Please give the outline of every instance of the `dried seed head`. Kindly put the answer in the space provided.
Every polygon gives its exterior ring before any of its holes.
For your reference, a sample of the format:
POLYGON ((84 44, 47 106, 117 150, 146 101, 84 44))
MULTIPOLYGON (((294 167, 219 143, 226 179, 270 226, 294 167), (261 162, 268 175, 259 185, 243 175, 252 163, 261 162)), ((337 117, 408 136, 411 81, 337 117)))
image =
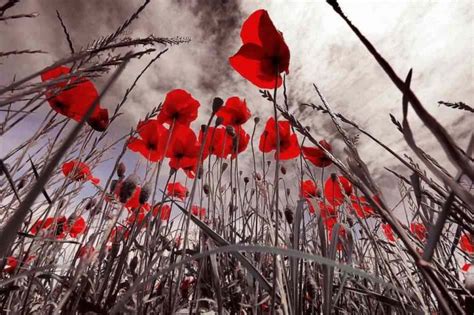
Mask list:
POLYGON ((140 191, 139 198, 139 203, 141 204, 145 204, 148 200, 150 196, 151 192, 151 185, 150 183, 146 183, 146 184, 142 186, 140 191))
POLYGON ((244 183, 247 184, 249 183, 249 178, 248 177, 244 177, 244 183))
POLYGON ((125 175, 126 171, 126 167, 124 163, 122 162, 120 162, 117 167, 117 170, 116 171, 119 178, 123 178, 125 175))
POLYGON ((215 125, 216 127, 222 124, 223 123, 223 119, 221 117, 217 117, 215 121, 215 125))
POLYGON ((288 207, 287 206, 284 213, 285 215, 285 217, 288 223, 291 224, 293 223, 293 211, 288 207))
POLYGON ((95 198, 90 198, 86 204, 85 207, 86 210, 89 210, 96 205, 97 201, 95 198))
POLYGON ((280 169, 282 174, 285 175, 287 171, 285 167, 283 166, 282 165, 280 169))
POLYGON ((223 106, 224 102, 220 97, 215 97, 212 104, 212 109, 214 114, 218 112, 221 107, 223 106))
POLYGON ((112 194, 115 190, 119 181, 115 179, 111 181, 110 190, 110 191, 112 194))
POLYGON ((130 175, 122 182, 119 193, 119 201, 122 203, 126 203, 132 196, 137 186, 138 179, 136 175, 130 175))
POLYGON ((260 119, 257 115, 255 118, 254 116, 254 123, 257 124, 259 123, 260 119))
POLYGON ((20 190, 26 185, 27 181, 26 177, 22 177, 24 178, 21 178, 17 186, 18 190, 20 190))
POLYGON ((227 169, 228 165, 227 163, 223 163, 221 169, 222 173, 223 172, 227 169))
POLYGON ((234 127, 231 126, 227 126, 226 128, 226 132, 229 136, 233 137, 237 136, 236 135, 234 127))
POLYGON ((206 195, 209 195, 210 191, 210 186, 208 184, 204 184, 203 186, 203 190, 206 195))

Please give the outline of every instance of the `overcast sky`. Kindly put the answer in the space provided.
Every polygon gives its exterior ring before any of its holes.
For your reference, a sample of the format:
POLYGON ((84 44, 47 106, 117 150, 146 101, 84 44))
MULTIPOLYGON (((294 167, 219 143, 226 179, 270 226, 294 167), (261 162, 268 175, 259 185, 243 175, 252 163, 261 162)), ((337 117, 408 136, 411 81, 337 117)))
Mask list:
MULTIPOLYGON (((129 29, 130 36, 145 36, 150 34, 166 37, 183 36, 191 38, 191 43, 172 47, 144 77, 130 98, 119 124, 124 133, 163 99, 166 92, 175 88, 183 88, 193 94, 201 103, 199 124, 208 118, 212 97, 219 96, 225 98, 236 95, 245 98, 253 113, 265 121, 271 114, 271 105, 259 96, 258 89, 239 76, 228 64, 228 57, 234 54, 241 45, 239 34, 242 22, 254 10, 262 8, 267 10, 277 28, 282 32, 291 52, 290 71, 288 78, 289 100, 293 111, 299 112, 299 104, 307 102, 320 103, 312 87, 315 82, 334 109, 359 123, 398 152, 409 153, 400 134, 390 122, 389 113, 401 117, 401 95, 350 30, 324 1, 221 1, 153 1, 129 29)), ((388 60, 400 76, 404 76, 410 68, 414 69, 412 87, 427 108, 448 130, 462 147, 466 147, 472 128, 472 114, 438 106, 437 101, 441 100, 474 104, 473 61, 473 4, 472 0, 450 1, 419 1, 383 0, 361 1, 345 0, 340 3, 345 12, 388 60)), ((60 11, 77 50, 94 40, 113 32, 143 2, 126 0, 87 1, 67 0, 34 1, 23 0, 9 14, 37 12, 38 18, 0 22, 0 51, 19 49, 42 49, 49 54, 0 59, 0 84, 7 84, 16 73, 17 78, 39 69, 68 54, 68 47, 56 16, 56 10, 60 11)), ((382 167, 387 166, 408 172, 366 138, 361 138, 358 144, 362 158, 366 160, 381 185, 390 190, 396 187, 382 167)), ((336 148, 336 154, 343 158, 342 146, 328 117, 305 109, 299 116, 319 137, 329 139, 336 148)), ((112 110, 130 83, 150 59, 145 59, 131 64, 102 105, 112 110)), ((429 132, 412 114, 411 120, 419 145, 450 168, 444 155, 429 132)), ((25 129, 4 135, 1 140, 2 152, 34 131, 25 129)), ((29 122, 33 123, 42 118, 41 113, 30 116, 29 122)), ((249 122, 245 128, 250 132, 252 126, 249 122)), ((100 88, 104 81, 98 79, 97 84, 100 88)))

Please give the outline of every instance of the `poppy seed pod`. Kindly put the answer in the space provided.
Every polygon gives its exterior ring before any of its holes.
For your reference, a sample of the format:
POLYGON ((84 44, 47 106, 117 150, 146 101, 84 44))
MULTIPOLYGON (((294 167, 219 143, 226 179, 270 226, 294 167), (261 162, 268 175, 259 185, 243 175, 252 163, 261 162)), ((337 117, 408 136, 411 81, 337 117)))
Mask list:
POLYGON ((287 172, 285 167, 283 166, 282 165, 280 169, 282 174, 285 175, 286 173, 287 172))
POLYGON ((223 120, 223 118, 219 117, 217 117, 215 121, 215 125, 216 127, 222 124, 223 120))
POLYGON ((126 167, 124 163, 122 162, 120 162, 117 167, 117 170, 116 171, 119 178, 123 178, 125 174, 126 170, 126 167))
POLYGON ((151 187, 150 183, 146 183, 146 184, 142 186, 140 191, 139 198, 139 203, 141 204, 145 204, 148 200, 150 196, 151 192, 151 187))
POLYGON ((212 106, 213 113, 217 113, 221 107, 222 107, 224 103, 223 99, 219 98, 220 97, 215 97, 213 101, 212 106))
POLYGON ((248 177, 244 177, 244 183, 247 184, 249 183, 249 178, 248 177))
POLYGON ((137 186, 138 178, 134 175, 129 175, 123 182, 120 188, 119 195, 119 200, 121 203, 125 203, 130 199, 134 192, 137 186))
POLYGON ((257 124, 259 123, 260 119, 257 115, 255 118, 254 116, 254 123, 257 124))
POLYGON ((231 126, 227 126, 226 128, 226 132, 229 136, 233 137, 237 136, 236 135, 234 127, 231 126))
POLYGON ((228 165, 227 163, 223 163, 221 169, 222 173, 223 172, 227 169, 228 165))
POLYGON ((208 184, 204 184, 203 186, 203 190, 206 195, 209 195, 210 191, 210 186, 208 184))

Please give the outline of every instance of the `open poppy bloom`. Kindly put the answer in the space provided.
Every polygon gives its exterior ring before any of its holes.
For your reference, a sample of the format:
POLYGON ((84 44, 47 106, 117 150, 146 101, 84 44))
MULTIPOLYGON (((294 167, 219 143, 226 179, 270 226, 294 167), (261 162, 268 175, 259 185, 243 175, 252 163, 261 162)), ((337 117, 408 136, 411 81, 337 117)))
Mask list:
POLYGON ((160 112, 157 117, 157 121, 162 124, 165 123, 169 124, 171 126, 173 123, 178 124, 182 124, 188 126, 197 118, 198 114, 198 109, 200 104, 197 100, 193 98, 191 94, 184 90, 180 89, 176 89, 167 93, 160 112))
POLYGON ((225 106, 221 107, 216 114, 216 116, 221 118, 223 126, 228 126, 228 125, 237 127, 247 122, 251 115, 249 110, 244 99, 242 100, 238 97, 234 96, 227 99, 225 106))
POLYGON ((281 33, 276 29, 266 10, 257 10, 249 16, 247 20, 243 23, 240 35, 243 43, 243 45, 235 55, 229 58, 230 65, 246 79, 258 87, 265 89, 270 89, 281 86, 282 80, 280 73, 284 72, 289 73, 289 67, 290 53, 281 33))
POLYGON ((182 168, 189 177, 193 178, 197 165, 199 154, 200 145, 198 144, 195 133, 188 127, 184 125, 175 125, 166 155, 170 160, 169 164, 170 168, 177 170, 182 168))
MULTIPOLYGON (((297 157, 300 153, 300 151, 296 134, 291 132, 290 123, 287 121, 278 121, 280 154, 278 157, 275 152, 275 158, 282 160, 288 160, 297 157)), ((259 148, 261 152, 267 153, 271 151, 277 150, 277 142, 276 125, 275 121, 273 117, 270 117, 267 122, 264 131, 260 137, 259 148)))
POLYGON ((357 216, 362 219, 372 217, 370 216, 374 215, 374 210, 369 204, 364 196, 358 197, 352 194, 351 199, 352 206, 355 211, 357 216))
POLYGON ((328 201, 330 203, 335 206, 338 206, 342 204, 344 200, 344 194, 348 196, 352 195, 352 185, 346 177, 342 176, 336 176, 335 174, 331 174, 325 183, 324 193, 325 197, 328 201), (342 190, 341 188, 342 185, 342 190))
POLYGON ((209 127, 206 132, 200 131, 199 138, 199 143, 202 143, 204 140, 204 134, 206 134, 206 138, 204 146, 203 159, 211 154, 216 156, 220 158, 226 158, 232 151, 232 140, 227 134, 225 128, 219 128, 209 127))
POLYGON ((384 234, 388 241, 393 242, 395 242, 395 239, 392 227, 388 224, 383 224, 381 225, 383 230, 384 234))
POLYGON ((63 239, 67 234, 67 220, 65 216, 61 216, 56 218, 52 217, 49 217, 44 220, 38 219, 33 225, 30 230, 30 234, 36 235, 40 231, 47 231, 52 234, 48 236, 53 236, 58 239, 63 239))
POLYGON ((236 140, 236 145, 234 148, 234 143, 231 137, 227 136, 229 139, 228 141, 231 143, 232 147, 232 151, 231 158, 233 159, 237 157, 237 155, 245 151, 247 147, 250 140, 250 135, 246 133, 244 129, 240 126, 235 128, 236 135, 235 142, 236 140))
POLYGON ((93 177, 90 169, 88 165, 78 160, 73 160, 63 164, 62 167, 63 174, 68 177, 75 181, 79 181, 88 180, 97 185, 100 183, 100 179, 93 177))
POLYGON ((205 217, 206 213, 206 209, 202 207, 196 206, 198 205, 194 205, 193 207, 192 205, 191 212, 192 214, 199 217, 201 219, 205 217))
MULTIPOLYGON (((323 151, 323 150, 318 147, 304 147, 303 145, 302 150, 304 157, 314 165, 321 168, 329 166, 332 162, 323 151)), ((324 140, 322 140, 318 143, 323 147, 327 150, 327 151, 332 152, 332 147, 329 143, 324 140)))
POLYGON ((427 230, 423 223, 411 223, 410 225, 410 229, 413 234, 415 235, 418 240, 423 241, 426 239, 427 230))
POLYGON ((312 198, 317 197, 317 187, 314 181, 309 179, 308 180, 302 181, 301 184, 301 197, 308 198, 312 198))
POLYGON ((462 235, 460 239, 460 246, 462 250, 469 254, 474 254, 474 239, 472 235, 466 233, 462 235))
POLYGON ((12 256, 8 256, 10 257, 7 257, 5 266, 4 267, 4 272, 11 274, 15 271, 18 265, 18 259, 12 256))
POLYGON ((163 205, 158 205, 154 207, 153 212, 153 216, 157 216, 160 215, 160 219, 163 221, 168 221, 170 217, 171 212, 171 208, 169 205, 165 204, 163 205))
MULTIPOLYGON (((76 121, 80 121, 87 112, 89 108, 98 97, 97 91, 93 83, 88 78, 81 78, 73 77, 66 81, 61 81, 48 88, 45 94, 48 98, 48 102, 55 111, 76 121)), ((104 131, 107 127, 109 123, 108 111, 97 105, 87 122, 92 128, 98 131, 104 131)), ((59 77, 70 73, 70 68, 64 66, 60 66, 40 74, 43 82, 55 79, 59 77)))
POLYGON ((173 197, 175 197, 181 199, 183 202, 186 197, 187 197, 188 193, 188 192, 185 186, 184 186, 178 182, 174 182, 176 183, 169 183, 167 186, 167 192, 168 196, 173 197))
POLYGON ((157 120, 152 119, 139 123, 137 127, 137 131, 141 138, 132 137, 129 141, 127 146, 131 150, 135 152, 139 152, 143 157, 152 162, 156 162, 162 160, 165 154, 165 147, 167 142, 168 136, 168 130, 160 123, 157 120))
POLYGON ((84 233, 86 229, 86 223, 83 217, 81 216, 75 218, 71 216, 68 220, 66 224, 65 230, 68 232, 71 237, 75 238, 79 235, 84 233))

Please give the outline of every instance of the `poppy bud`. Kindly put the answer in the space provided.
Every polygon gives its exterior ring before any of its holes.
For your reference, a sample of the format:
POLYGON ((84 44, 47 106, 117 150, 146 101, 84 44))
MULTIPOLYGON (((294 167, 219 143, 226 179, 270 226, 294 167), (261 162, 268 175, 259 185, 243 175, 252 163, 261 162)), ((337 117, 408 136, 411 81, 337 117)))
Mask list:
POLYGON ((284 213, 285 215, 285 217, 288 223, 291 224, 293 223, 293 214, 292 210, 288 207, 287 206, 284 213))
POLYGON ((199 166, 197 170, 197 178, 200 179, 201 179, 203 174, 203 170, 202 166, 199 166))
POLYGON ((255 173, 255 175, 254 175, 256 179, 260 181, 262 178, 261 174, 259 173, 255 173))
POLYGON ((257 115, 255 118, 254 116, 254 123, 257 124, 259 123, 260 119, 257 115))
POLYGON ((307 126, 306 125, 305 130, 309 132, 311 128, 309 127, 311 126, 307 126))
POLYGON ((242 176, 243 172, 241 169, 239 172, 239 176, 242 176))
POLYGON ((126 171, 126 167, 124 163, 122 162, 120 162, 117 167, 117 170, 116 171, 119 178, 125 177, 124 176, 126 171))
POLYGON ((118 182, 118 180, 115 180, 115 179, 111 181, 110 190, 110 191, 112 194, 115 190, 117 186, 118 182))
POLYGON ((291 191, 288 187, 286 191, 286 192, 289 197, 291 193, 291 191))
POLYGON ((228 165, 227 163, 223 163, 221 169, 222 173, 223 172, 227 169, 228 165))
POLYGON ((215 125, 216 127, 222 124, 223 120, 223 118, 221 117, 217 117, 215 121, 215 125))
POLYGON ((282 174, 285 175, 286 173, 286 168, 283 166, 281 166, 281 170, 280 168, 282 174))
POLYGON ((227 126, 226 129, 227 134, 232 137, 235 137, 236 135, 234 127, 230 126, 227 126))
POLYGON ((208 184, 204 184, 203 186, 203 190, 206 195, 209 195, 210 190, 210 186, 208 184))
POLYGON ((247 184, 249 183, 249 178, 248 177, 244 177, 244 183, 247 184))
POLYGON ((331 173, 330 176, 331 176, 331 180, 335 182, 337 181, 337 174, 335 173, 331 173))
POLYGON ((20 190, 25 186, 27 181, 25 177, 21 178, 21 179, 18 184, 18 190, 20 190))
POLYGON ((232 190, 232 193, 235 195, 237 192, 237 188, 234 187, 232 190))
POLYGON ((85 207, 86 210, 89 210, 96 205, 97 201, 95 198, 90 198, 86 204, 85 207))
POLYGON ((119 195, 119 201, 122 203, 126 203, 130 198, 133 194, 137 186, 137 184, 138 178, 134 175, 129 175, 122 184, 120 188, 119 195))
POLYGON ((270 167, 271 163, 271 161, 267 161, 267 167, 270 167))
POLYGON ((212 107, 213 113, 217 113, 221 107, 222 107, 224 103, 223 99, 219 98, 220 97, 215 97, 213 101, 212 107))
POLYGON ((145 204, 148 200, 150 196, 151 191, 151 187, 150 183, 146 183, 146 184, 142 186, 140 191, 139 198, 139 203, 141 204, 145 204))

